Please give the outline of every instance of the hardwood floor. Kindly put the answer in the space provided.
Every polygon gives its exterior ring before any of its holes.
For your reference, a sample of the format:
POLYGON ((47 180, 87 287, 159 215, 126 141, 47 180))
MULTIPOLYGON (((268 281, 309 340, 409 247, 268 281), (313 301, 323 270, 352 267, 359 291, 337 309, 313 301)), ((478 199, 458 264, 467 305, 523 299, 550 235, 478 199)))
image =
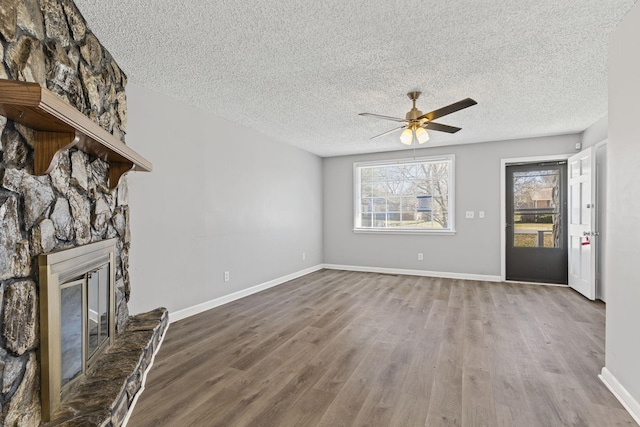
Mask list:
POLYGON ((424 426, 636 426, 633 420, 597 377, 604 364, 604 303, 590 302, 568 288, 324 270, 172 324, 128 426, 424 426))

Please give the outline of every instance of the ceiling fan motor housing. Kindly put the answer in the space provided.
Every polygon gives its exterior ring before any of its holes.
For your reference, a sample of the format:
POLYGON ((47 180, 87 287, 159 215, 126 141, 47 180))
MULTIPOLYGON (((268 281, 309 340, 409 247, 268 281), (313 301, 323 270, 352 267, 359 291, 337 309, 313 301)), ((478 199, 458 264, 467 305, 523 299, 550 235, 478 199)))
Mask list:
MULTIPOLYGON (((424 114, 416 108, 416 101, 420 96, 422 92, 417 91, 406 93, 410 100, 411 99, 413 103, 413 107, 410 111, 406 113, 406 120, 411 121, 412 128, 417 125, 421 125, 422 121, 418 122, 417 119, 424 114)), ((426 122, 426 120, 423 121, 426 122)))

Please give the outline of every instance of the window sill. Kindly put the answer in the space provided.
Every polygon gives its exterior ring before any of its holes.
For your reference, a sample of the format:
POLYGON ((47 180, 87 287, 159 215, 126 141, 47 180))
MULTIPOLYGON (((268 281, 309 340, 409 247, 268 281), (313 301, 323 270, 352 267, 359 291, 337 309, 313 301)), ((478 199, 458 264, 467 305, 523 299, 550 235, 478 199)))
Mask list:
POLYGON ((400 229, 374 229, 354 228, 352 231, 357 234, 398 234, 421 235, 456 235, 456 230, 422 230, 400 229))

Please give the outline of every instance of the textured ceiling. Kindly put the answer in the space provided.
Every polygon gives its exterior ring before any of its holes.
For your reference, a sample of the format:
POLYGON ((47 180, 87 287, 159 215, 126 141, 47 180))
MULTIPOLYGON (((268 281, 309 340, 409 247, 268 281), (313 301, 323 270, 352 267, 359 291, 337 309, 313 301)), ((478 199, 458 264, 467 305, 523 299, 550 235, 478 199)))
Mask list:
POLYGON ((455 135, 433 132, 427 145, 445 145, 580 132, 607 113, 607 37, 636 0, 541 0, 533 1, 489 0, 472 2, 457 0, 414 1, 272 0, 241 2, 235 0, 179 2, 174 0, 75 0, 93 32, 114 56, 131 81, 303 149, 324 156, 404 149, 397 133, 373 140, 368 138, 398 126, 393 122, 358 116, 361 111, 401 117, 412 107, 406 93, 413 89, 424 92, 417 106, 424 113, 470 96, 479 104, 438 120, 439 122, 464 128, 455 135))

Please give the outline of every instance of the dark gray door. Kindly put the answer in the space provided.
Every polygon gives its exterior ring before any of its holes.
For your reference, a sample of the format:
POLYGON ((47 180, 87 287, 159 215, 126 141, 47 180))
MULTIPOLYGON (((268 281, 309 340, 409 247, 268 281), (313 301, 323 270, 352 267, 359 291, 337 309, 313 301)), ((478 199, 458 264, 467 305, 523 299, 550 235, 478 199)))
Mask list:
POLYGON ((512 280, 566 284, 568 279, 567 223, 566 200, 566 162, 516 165, 507 166, 506 171, 506 221, 506 280, 512 280))

